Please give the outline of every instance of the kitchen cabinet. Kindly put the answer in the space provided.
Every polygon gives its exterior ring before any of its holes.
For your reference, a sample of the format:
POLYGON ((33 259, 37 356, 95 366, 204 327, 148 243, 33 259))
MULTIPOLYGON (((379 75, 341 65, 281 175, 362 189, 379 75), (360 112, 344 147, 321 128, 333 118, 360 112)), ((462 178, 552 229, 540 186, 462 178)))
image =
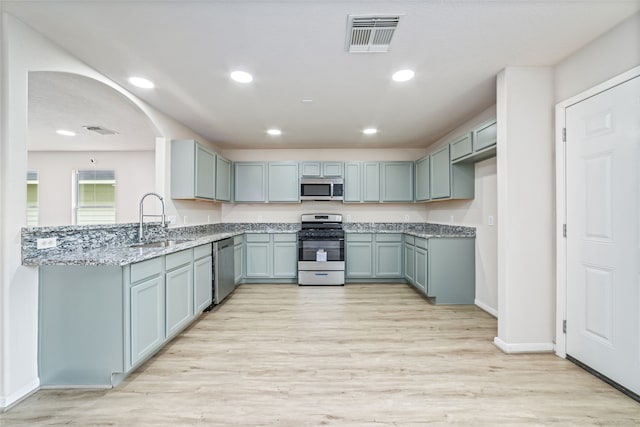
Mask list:
POLYGON ((344 179, 345 189, 344 202, 376 203, 381 202, 412 202, 414 198, 413 191, 413 162, 346 162, 344 179))
POLYGON ((272 162, 268 164, 268 202, 300 202, 300 189, 298 173, 298 163, 294 162, 272 162))
POLYGON ((216 185, 215 200, 230 202, 231 200, 232 176, 232 165, 229 160, 217 154, 216 159, 216 177, 215 181, 216 185))
POLYGON ((234 202, 248 202, 261 203, 267 201, 267 174, 268 164, 263 162, 236 162, 234 165, 234 181, 235 187, 234 202))
POLYGON ((175 335, 187 325, 193 316, 193 249, 188 249, 167 255, 165 256, 165 292, 166 310, 165 315, 166 329, 166 337, 171 337, 175 335))
POLYGON ((211 303, 211 271, 210 244, 123 266, 39 266, 39 335, 38 339, 40 384, 44 386, 115 386, 133 370, 154 354, 174 336, 189 325, 200 312, 200 307, 211 303), (205 282, 209 289, 204 297, 205 282), (199 257, 197 267, 194 257, 199 257))
POLYGON ((413 202, 414 198, 413 181, 413 162, 383 162, 381 165, 382 178, 381 176, 382 188, 382 193, 381 202, 413 202))
POLYGON ((473 164, 452 164, 450 160, 450 145, 446 145, 430 155, 430 195, 432 200, 455 199, 472 199, 474 196, 474 168, 473 164))
POLYGON ((470 154, 473 152, 472 137, 472 133, 470 132, 460 137, 450 144, 451 150, 451 161, 455 160, 470 154))
POLYGON ((414 236, 405 236, 404 249, 404 274, 405 280, 411 284, 415 284, 415 251, 414 236))
POLYGON ((194 140, 173 140, 171 143, 171 197, 174 199, 195 199, 214 200, 216 186, 215 182, 216 174, 216 154, 194 140))
POLYGON ((245 238, 245 278, 244 282, 253 283, 264 281, 264 279, 270 279, 266 282, 276 282, 285 278, 287 282, 293 282, 297 277, 297 233, 246 233, 245 238))
MULTIPOLYGON (((496 153, 497 133, 497 124, 495 120, 491 120, 480 125, 473 129, 470 134, 466 135, 470 142, 464 144, 464 150, 457 150, 455 156, 452 150, 452 157, 451 159, 454 164, 471 163, 475 163, 491 157, 495 157, 496 153)), ((455 142, 452 145, 452 149, 455 142)))
POLYGON ((428 239, 405 235, 405 279, 412 285, 436 304, 473 304, 475 299, 475 239, 471 237, 436 237, 428 239), (413 262, 407 259, 413 252, 413 262))
POLYGON ((300 168, 301 176, 306 177, 312 177, 316 178, 323 177, 329 177, 334 178, 343 176, 343 164, 340 162, 328 162, 310 161, 300 162, 300 168))
POLYGON ((427 201, 431 199, 430 190, 430 156, 426 156, 415 163, 415 201, 427 201))
POLYGON ((240 283, 244 275, 244 255, 245 251, 244 240, 244 236, 240 235, 234 237, 234 280, 235 284, 240 283))
POLYGON ((212 244, 208 243, 194 248, 193 277, 193 290, 194 294, 193 301, 193 313, 196 315, 200 313, 212 303, 212 244))
POLYGON ((345 241, 345 278, 350 279, 395 279, 403 277, 403 243, 402 234, 394 233, 347 233, 345 241))

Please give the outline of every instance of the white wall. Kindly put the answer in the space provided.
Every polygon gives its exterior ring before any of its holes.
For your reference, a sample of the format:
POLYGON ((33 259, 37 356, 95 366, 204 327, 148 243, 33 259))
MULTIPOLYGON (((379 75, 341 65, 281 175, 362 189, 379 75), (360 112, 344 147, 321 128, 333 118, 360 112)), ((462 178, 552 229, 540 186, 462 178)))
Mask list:
POLYGON ((498 145, 497 150, 498 206, 498 302, 499 308, 497 345, 506 352, 541 351, 553 351, 555 300, 555 220, 553 112, 553 71, 549 68, 527 68, 509 67, 498 74, 497 97, 498 145))
MULTIPOLYGON (((1 154, 0 161, 0 236, 0 277, 2 333, 0 337, 0 409, 8 407, 39 387, 37 364, 37 327, 38 285, 37 268, 21 266, 21 227, 25 226, 26 185, 15 185, 25 182, 27 167, 27 150, 28 72, 33 71, 51 71, 70 72, 89 77, 108 85, 128 98, 149 117, 158 139, 156 164, 167 163, 167 140, 192 138, 207 142, 198 135, 181 124, 152 108, 26 26, 10 15, 2 12, 2 56, 0 106, 2 106, 0 145, 1 154)), ((167 182, 163 169, 156 168, 156 190, 166 194, 163 184, 167 182)))
MULTIPOLYGON (((426 211, 423 204, 390 204, 368 203, 362 204, 331 202, 305 202, 300 203, 284 204, 222 204, 221 209, 221 222, 299 222, 301 214, 323 212, 344 214, 343 219, 348 222, 424 222, 426 211)), ((223 150, 221 154, 234 161, 294 161, 317 160, 352 161, 362 160, 379 161, 412 161, 425 154, 425 149, 364 149, 341 149, 313 150, 304 149, 250 150, 223 150)))
POLYGON ((628 70, 640 65, 640 13, 637 13, 592 42, 586 45, 556 65, 555 70, 555 99, 556 103, 571 97, 628 70))
MULTIPOLYGON (((462 225, 476 227, 476 304, 494 316, 498 316, 497 283, 497 189, 496 158, 491 158, 475 164, 474 178, 475 196, 473 200, 465 201, 445 201, 425 204, 427 211, 426 222, 462 225), (489 215, 493 217, 494 225, 490 226, 488 222, 489 215)), ((461 125, 429 146, 428 151, 431 152, 488 120, 496 118, 496 107, 492 106, 461 125)))
POLYGON ((28 153, 28 169, 39 173, 39 226, 71 225, 72 211, 72 172, 78 170, 114 170, 116 181, 116 222, 138 222, 139 201, 143 194, 150 191, 155 191, 155 155, 154 151, 100 152, 52 152, 39 151, 28 153), (94 164, 88 159, 95 159, 94 164))

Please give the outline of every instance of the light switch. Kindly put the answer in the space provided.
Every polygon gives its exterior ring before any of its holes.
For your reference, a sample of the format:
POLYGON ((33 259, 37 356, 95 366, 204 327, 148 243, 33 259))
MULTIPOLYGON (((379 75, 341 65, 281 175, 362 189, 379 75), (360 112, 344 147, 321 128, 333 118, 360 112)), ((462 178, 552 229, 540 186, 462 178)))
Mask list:
POLYGON ((493 226, 494 224, 494 216, 490 215, 488 217, 488 224, 489 226, 493 226))

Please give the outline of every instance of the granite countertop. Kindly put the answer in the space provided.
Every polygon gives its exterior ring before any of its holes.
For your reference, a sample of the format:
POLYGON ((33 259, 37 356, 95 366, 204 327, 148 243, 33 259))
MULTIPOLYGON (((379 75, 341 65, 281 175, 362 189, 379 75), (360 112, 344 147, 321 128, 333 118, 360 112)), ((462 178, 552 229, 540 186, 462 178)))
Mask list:
MULTIPOLYGON (((95 266, 123 266, 247 233, 296 233, 299 229, 299 224, 283 223, 254 224, 250 223, 240 224, 220 224, 216 226, 201 226, 170 229, 158 228, 149 232, 149 241, 174 240, 181 241, 166 247, 130 247, 136 242, 131 236, 137 236, 136 224, 128 224, 119 228, 113 227, 118 230, 95 231, 94 227, 59 227, 51 229, 44 228, 23 230, 23 257, 22 264, 26 266, 70 266, 74 265, 95 266), (49 236, 58 236, 59 246, 54 249, 35 250, 36 239, 49 236)), ((424 238, 454 237, 463 238, 475 238, 475 228, 469 227, 424 223, 359 223, 343 223, 345 233, 398 233, 424 238)))

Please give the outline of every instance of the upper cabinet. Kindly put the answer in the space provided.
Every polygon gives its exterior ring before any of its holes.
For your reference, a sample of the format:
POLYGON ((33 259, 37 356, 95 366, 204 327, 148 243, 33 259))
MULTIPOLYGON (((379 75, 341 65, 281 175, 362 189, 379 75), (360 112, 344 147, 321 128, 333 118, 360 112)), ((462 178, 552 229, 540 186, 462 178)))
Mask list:
POLYGON ((232 175, 231 170, 232 172, 231 162, 217 154, 216 173, 216 200, 231 202, 232 175))
POLYGON ((452 163, 474 163, 496 156, 497 130, 497 124, 495 120, 484 123, 476 128, 469 134, 451 144, 452 148, 451 159, 452 163), (466 137, 469 142, 463 142, 466 137))
POLYGON ((413 162, 346 162, 345 167, 345 189, 344 202, 369 202, 373 203, 384 202, 413 202, 413 162))
POLYGON ((215 186, 216 154, 193 140, 174 140, 171 144, 171 197, 174 199, 196 199, 215 200, 215 186))
POLYGON ((172 140, 171 145, 171 199, 190 199, 211 200, 230 201, 231 191, 231 162, 193 140, 172 140))
POLYGON ((415 162, 415 201, 425 201, 430 200, 430 156, 427 156, 415 162))
POLYGON ((235 196, 233 201, 238 202, 255 203, 276 202, 299 202, 299 189, 298 162, 235 162, 234 167, 235 196))
POLYGON ((304 177, 343 177, 343 163, 339 162, 328 162, 310 161, 300 162, 300 175, 304 177))

